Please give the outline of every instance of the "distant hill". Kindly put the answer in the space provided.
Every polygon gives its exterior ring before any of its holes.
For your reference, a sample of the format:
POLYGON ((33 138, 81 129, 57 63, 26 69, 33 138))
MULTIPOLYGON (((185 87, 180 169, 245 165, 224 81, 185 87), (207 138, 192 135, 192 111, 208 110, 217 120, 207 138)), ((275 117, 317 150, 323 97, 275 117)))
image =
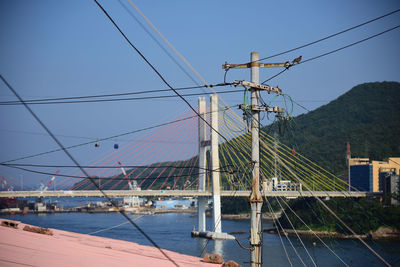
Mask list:
POLYGON ((351 146, 352 157, 368 157, 375 160, 381 160, 390 156, 400 156, 400 82, 375 82, 361 84, 356 86, 335 100, 315 110, 296 117, 282 131, 280 141, 295 148, 300 153, 338 175, 343 175, 346 169, 345 160, 346 142, 350 142, 351 146))
MULTIPOLYGON (((345 162, 346 142, 350 142, 352 157, 368 157, 375 160, 381 160, 390 156, 400 156, 400 83, 394 82, 377 82, 361 84, 355 87, 335 100, 315 110, 294 118, 281 128, 279 140, 333 173, 340 176, 345 176, 346 168, 345 162)), ((141 188, 160 188, 163 184, 163 188, 169 187, 183 188, 187 185, 196 186, 196 182, 187 184, 187 180, 196 181, 198 169, 185 167, 192 166, 193 162, 197 162, 197 156, 184 161, 156 163, 133 170, 126 170, 130 175, 131 179, 136 179, 141 188), (165 177, 171 177, 166 183, 165 177)), ((121 173, 114 181, 94 179, 106 189, 121 189, 127 186, 127 181, 121 173)), ((76 189, 95 189, 89 180, 85 179, 72 186, 76 189)), ((276 125, 262 129, 270 133, 275 130, 279 132, 276 125)), ((222 185, 227 185, 226 178, 222 178, 222 185)), ((235 143, 235 138, 230 141, 235 143)))

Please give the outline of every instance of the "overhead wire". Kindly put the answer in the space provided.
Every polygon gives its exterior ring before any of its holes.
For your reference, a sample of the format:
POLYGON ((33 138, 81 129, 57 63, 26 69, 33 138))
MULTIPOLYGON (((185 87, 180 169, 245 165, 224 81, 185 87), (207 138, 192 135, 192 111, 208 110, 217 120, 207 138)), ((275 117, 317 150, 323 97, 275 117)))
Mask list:
MULTIPOLYGON (((169 178, 190 177, 195 177, 199 174, 198 173, 194 174, 190 174, 190 175, 183 174, 185 175, 176 175, 160 177, 149 178, 147 177, 139 178, 141 177, 134 179, 137 180, 142 180, 149 179, 147 180, 164 179, 169 178)), ((14 166, 10 166, 4 165, 7 167, 13 168, 21 170, 32 173, 42 174, 51 176, 55 174, 54 173, 34 170, 21 167, 14 166)), ((57 174, 58 177, 64 177, 74 179, 87 179, 87 177, 85 176, 71 175, 67 175, 60 173, 57 174)), ((111 178, 109 177, 101 177, 93 176, 92 179, 99 180, 111 180, 111 178)), ((126 181, 126 177, 121 177, 123 178, 113 178, 113 180, 119 180, 126 181)), ((228 173, 230 171, 217 170, 213 170, 216 172, 224 173, 228 173)), ((199 173, 201 174, 207 173, 210 171, 206 171, 202 173, 199 173)), ((83 189, 78 189, 81 190, 83 189)))
MULTIPOLYGON (((91 235, 106 231, 116 228, 117 228, 121 226, 129 223, 129 221, 126 221, 124 222, 114 226, 98 230, 93 232, 88 233, 86 234, 91 235)), ((140 216, 132 219, 134 221, 136 221, 141 218, 145 216, 143 215, 140 216)))
MULTIPOLYGON (((210 87, 206 81, 200 74, 186 59, 165 37, 145 15, 141 11, 131 0, 127 0, 130 4, 136 11, 146 22, 159 36, 175 54, 180 58, 195 75, 196 76, 200 79, 205 86, 215 94, 217 94, 213 88, 214 87, 210 87)), ((226 102, 221 98, 221 99, 225 106, 228 106, 226 102)), ((235 113, 233 113, 235 116, 239 118, 239 116, 235 113)), ((223 137, 224 136, 220 136, 226 141, 223 137)))
POLYGON ((355 29, 386 17, 396 13, 400 11, 400 8, 396 10, 392 11, 383 15, 367 21, 338 32, 319 39, 305 44, 285 51, 269 56, 262 58, 256 61, 261 61, 275 57, 295 51, 312 45, 331 38, 347 32, 355 29))
MULTIPOLYGON (((365 38, 347 45, 330 51, 301 61, 297 64, 290 66, 293 67, 309 62, 328 55, 335 53, 344 49, 348 48, 366 41, 372 39, 381 35, 399 28, 400 26, 400 25, 398 25, 378 33, 365 38)), ((285 72, 285 71, 289 69, 286 68, 285 69, 274 75, 262 82, 262 84, 263 84, 271 80, 285 72)))
MULTIPOLYGON (((280 219, 275 218, 275 214, 274 213, 271 205, 267 197, 263 196, 268 206, 270 211, 273 216, 276 227, 276 231, 277 231, 279 236, 287 258, 291 266, 293 266, 292 262, 289 257, 286 249, 283 243, 283 241, 280 234, 281 228, 284 233, 285 233, 285 229, 282 226, 279 220, 280 219), (280 230, 279 228, 280 226, 280 230)), ((305 266, 306 266, 304 262, 297 251, 293 244, 288 235, 285 235, 289 243, 296 255, 299 259, 301 263, 305 266)))
MULTIPOLYGON (((282 197, 279 197, 281 200, 286 206, 309 230, 329 251, 341 261, 344 265, 349 266, 346 262, 329 247, 315 232, 315 231, 312 230, 301 218, 290 206, 287 202, 282 199, 282 197)), ((278 202, 279 204, 279 200, 275 197, 278 202)))
MULTIPOLYGON (((60 104, 69 104, 90 103, 113 102, 125 101, 142 100, 157 99, 176 98, 180 96, 174 95, 163 95, 161 96, 149 96, 145 97, 125 98, 104 99, 90 100, 80 100, 58 101, 60 99, 56 99, 57 101, 50 101, 35 99, 37 100, 27 100, 26 104, 33 105, 37 105, 60 104)), ((16 101, 6 101, 4 102, 0 102, 0 105, 8 106, 21 105, 23 103, 16 101)), ((198 96, 214 94, 211 92, 206 92, 204 93, 198 93, 184 94, 180 95, 183 97, 198 96)), ((222 94, 226 94, 233 93, 242 92, 242 90, 228 90, 222 91, 216 93, 222 94)))
POLYGON ((301 244, 309 257, 312 262, 314 266, 317 266, 314 260, 307 249, 299 235, 297 231, 292 223, 290 219, 286 213, 286 212, 281 205, 279 201, 278 202, 279 206, 280 206, 282 211, 289 223, 296 235, 301 244))
MULTIPOLYGON (((212 131, 214 131, 222 138, 227 142, 229 141, 220 133, 209 124, 198 112, 184 97, 171 86, 161 74, 148 60, 133 44, 111 17, 108 13, 100 4, 97 0, 94 0, 95 2, 107 17, 114 26, 128 43, 136 52, 156 74, 162 81, 165 84, 180 98, 184 101, 193 112, 209 126, 212 131)), ((195 68, 191 67, 192 71, 193 71, 198 74, 194 69, 195 68)), ((129 0, 129 1, 133 7, 133 3, 129 0)), ((185 63, 191 65, 185 60, 185 63)), ((179 53, 174 49, 175 53, 179 53)), ((165 41, 169 42, 164 38, 164 42, 165 41)), ((158 31, 159 30, 156 31, 162 36, 158 31)), ((206 82, 205 85, 209 85, 206 82)), ((209 87, 207 86, 207 88, 211 88, 209 87)), ((182 56, 181 59, 183 58, 184 59, 182 56)), ((138 10, 136 7, 135 8, 138 10)))
POLYGON ((181 65, 167 50, 150 32, 131 11, 132 10, 128 9, 126 5, 120 0, 117 1, 120 3, 120 4, 128 13, 140 26, 152 39, 167 55, 179 68, 185 75, 197 85, 199 85, 196 81, 181 65))
POLYGON ((394 30, 400 27, 400 25, 397 25, 397 26, 390 28, 386 30, 373 35, 350 44, 339 48, 322 54, 305 60, 300 62, 296 65, 293 66, 295 66, 300 65, 313 60, 326 56, 331 54, 342 50, 350 47, 361 43, 371 39, 379 36, 386 33, 394 30))
MULTIPOLYGON (((331 214, 349 231, 366 247, 387 266, 392 266, 381 256, 370 246, 354 232, 355 231, 351 228, 331 209, 318 197, 316 196, 307 184, 303 183, 299 177, 294 173, 292 169, 287 166, 282 160, 278 158, 279 163, 291 173, 295 179, 303 185, 320 204, 331 214)), ((259 143, 272 152, 265 144, 261 139, 259 143)))
MULTIPOLYGON (((41 126, 51 137, 64 152, 71 160, 74 164, 78 166, 79 168, 87 177, 93 184, 104 196, 114 207, 115 203, 111 199, 97 184, 87 173, 79 164, 76 160, 53 134, 50 130, 40 119, 27 104, 23 104, 29 112, 41 126)), ((142 235, 168 259, 172 263, 176 266, 179 266, 171 257, 166 254, 150 236, 146 233, 123 211, 119 211, 121 215, 131 223, 142 235)), ((10 84, 6 81, 4 77, 0 74, 0 78, 11 92, 23 103, 23 100, 10 84)))
MULTIPOLYGON (((130 135, 136 133, 145 131, 161 127, 179 122, 192 119, 192 118, 199 117, 196 115, 192 115, 194 116, 191 116, 180 119, 175 120, 144 128, 120 134, 107 137, 103 138, 99 138, 95 140, 83 143, 72 145, 65 148, 69 149, 83 146, 91 144, 95 144, 96 142, 100 142, 108 140, 112 140, 122 136, 130 135)), ((1 162, 2 163, 7 163, 21 160, 35 157, 60 151, 62 151, 62 149, 55 149, 48 151, 39 153, 14 159, 1 162)), ((224 109, 228 109, 231 107, 224 107, 224 109)), ((206 113, 210 113, 212 112, 208 112, 206 113)))
MULTIPOLYGON (((7 166, 19 166, 32 167, 53 168, 77 168, 77 166, 71 165, 57 165, 37 164, 25 164, 19 163, 21 164, 13 163, 12 164, 6 163, 0 163, 0 165, 7 166)), ((125 165, 122 167, 126 168, 151 168, 149 169, 156 168, 165 167, 169 168, 172 167, 180 169, 195 168, 207 171, 210 171, 210 169, 197 166, 187 166, 189 167, 183 166, 165 165, 161 165, 160 167, 152 165, 146 165, 148 166, 140 165, 125 165)), ((100 168, 115 169, 120 169, 121 167, 122 166, 114 166, 110 165, 104 166, 86 166, 82 165, 80 166, 86 169, 96 169, 100 168)))
MULTIPOLYGON (((131 92, 122 93, 106 94, 88 95, 80 96, 73 96, 54 98, 32 99, 28 99, 24 100, 25 102, 26 103, 48 101, 71 100, 83 99, 94 98, 115 97, 118 96, 126 96, 142 94, 158 93, 163 92, 169 92, 172 90, 168 89, 154 89, 152 90, 147 90, 131 92)), ((185 90, 190 90, 202 88, 204 88, 207 86, 203 85, 202 86, 198 86, 181 87, 175 89, 178 91, 185 90)), ((231 85, 231 83, 228 83, 224 84, 221 83, 217 84, 212 84, 208 86, 213 87, 219 87, 224 86, 231 85)), ((1 101, 0 104, 15 103, 19 103, 21 102, 16 100, 14 101, 1 101)))

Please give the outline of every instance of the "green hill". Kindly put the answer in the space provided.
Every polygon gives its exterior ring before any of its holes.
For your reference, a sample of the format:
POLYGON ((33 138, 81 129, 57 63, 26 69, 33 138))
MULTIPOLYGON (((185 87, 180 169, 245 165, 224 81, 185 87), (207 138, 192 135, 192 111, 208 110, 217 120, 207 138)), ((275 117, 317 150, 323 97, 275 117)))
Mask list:
POLYGON ((281 142, 294 147, 300 153, 338 175, 343 175, 346 169, 345 160, 346 142, 350 142, 351 146, 352 157, 368 157, 375 160, 381 160, 390 156, 400 156, 400 82, 375 82, 357 85, 349 91, 333 101, 312 111, 294 118, 283 130, 282 134, 279 138, 281 142))
MULTIPOLYGON (((286 127, 281 128, 279 140, 320 165, 326 169, 340 176, 344 176, 346 169, 345 160, 346 142, 350 142, 353 157, 368 157, 375 160, 381 160, 390 156, 400 156, 400 83, 394 82, 377 82, 358 85, 332 102, 305 114, 296 117, 286 123, 286 127)), ((175 184, 176 188, 183 188, 187 186, 196 187, 197 169, 185 168, 197 161, 196 157, 184 161, 156 163, 136 169, 127 170, 130 174, 131 179, 136 179, 141 188, 147 188, 151 185, 155 188, 172 186, 175 184), (165 184, 165 177, 171 177, 165 184), (187 180, 194 181, 188 184, 187 180)), ((126 178, 121 174, 113 181, 94 179, 106 189, 120 189, 127 186, 126 178)), ((85 179, 73 185, 74 189, 95 189, 89 180, 85 179)), ((226 174, 222 173, 222 185, 227 187, 226 174)), ((220 158, 224 165, 232 164, 231 160, 220 158)), ((271 133, 277 125, 262 129, 271 133)), ((240 137, 230 140, 234 144, 240 137)), ((238 156, 244 163, 249 159, 241 159, 243 156, 238 156)), ((222 151, 228 144, 221 144, 222 151)), ((247 154, 250 158, 250 151, 244 150, 247 154)))

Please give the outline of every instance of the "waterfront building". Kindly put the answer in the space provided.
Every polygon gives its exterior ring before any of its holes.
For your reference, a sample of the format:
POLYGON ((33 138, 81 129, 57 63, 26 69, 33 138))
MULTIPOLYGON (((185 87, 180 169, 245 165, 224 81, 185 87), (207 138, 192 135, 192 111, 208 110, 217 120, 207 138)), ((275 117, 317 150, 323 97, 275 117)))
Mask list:
POLYGON ((381 173, 381 183, 382 189, 384 196, 384 203, 387 205, 394 205, 398 206, 400 203, 399 204, 400 188, 400 183, 399 178, 400 176, 392 172, 390 173, 391 172, 387 173, 381 173))
POLYGON ((349 158, 348 160, 350 167, 350 180, 351 186, 360 191, 383 192, 383 179, 388 173, 396 175, 400 175, 400 157, 392 157, 387 159, 387 161, 372 161, 368 158, 349 158))

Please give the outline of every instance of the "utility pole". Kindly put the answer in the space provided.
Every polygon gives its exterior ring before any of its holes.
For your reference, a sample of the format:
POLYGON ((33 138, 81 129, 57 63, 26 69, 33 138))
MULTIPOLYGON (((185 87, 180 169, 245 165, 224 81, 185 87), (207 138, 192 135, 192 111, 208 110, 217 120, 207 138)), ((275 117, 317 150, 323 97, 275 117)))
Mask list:
POLYGON ((219 141, 219 137, 217 132, 219 128, 218 125, 218 95, 210 95, 210 105, 211 125, 212 127, 210 135, 211 147, 211 161, 212 185, 213 209, 213 216, 214 233, 222 233, 221 218, 220 190, 220 181, 219 158, 219 150, 218 146, 219 141))
MULTIPOLYGON (((260 111, 258 110, 260 93, 258 89, 251 87, 251 106, 256 107, 254 111, 252 107, 251 135, 252 133, 252 162, 253 166, 252 177, 252 191, 249 199, 251 207, 251 222, 250 237, 251 253, 251 260, 250 264, 255 267, 262 265, 261 258, 262 260, 262 248, 261 237, 262 233, 261 224, 261 210, 263 201, 259 186, 259 170, 260 166, 259 155, 259 127, 260 111)), ((251 52, 251 62, 250 74, 252 83, 259 84, 259 54, 256 52, 251 52)))
POLYGON ((267 91, 267 92, 282 93, 282 91, 278 88, 273 88, 267 85, 259 84, 259 67, 284 67, 288 69, 291 65, 300 61, 301 57, 297 58, 290 64, 289 62, 281 63, 259 63, 259 52, 252 52, 251 54, 250 63, 244 64, 225 64, 222 66, 225 70, 229 70, 231 68, 250 68, 250 74, 251 82, 239 81, 235 81, 234 85, 250 86, 251 95, 251 105, 240 105, 240 108, 246 112, 246 110, 251 110, 251 115, 252 117, 250 130, 252 135, 251 149, 252 161, 252 188, 249 200, 251 206, 250 247, 251 247, 250 264, 251 267, 258 267, 262 266, 262 243, 261 214, 261 210, 263 202, 262 195, 260 191, 260 164, 259 145, 260 141, 259 136, 259 131, 260 111, 273 112, 277 114, 277 116, 282 116, 283 109, 276 107, 259 107, 260 90, 267 91))

